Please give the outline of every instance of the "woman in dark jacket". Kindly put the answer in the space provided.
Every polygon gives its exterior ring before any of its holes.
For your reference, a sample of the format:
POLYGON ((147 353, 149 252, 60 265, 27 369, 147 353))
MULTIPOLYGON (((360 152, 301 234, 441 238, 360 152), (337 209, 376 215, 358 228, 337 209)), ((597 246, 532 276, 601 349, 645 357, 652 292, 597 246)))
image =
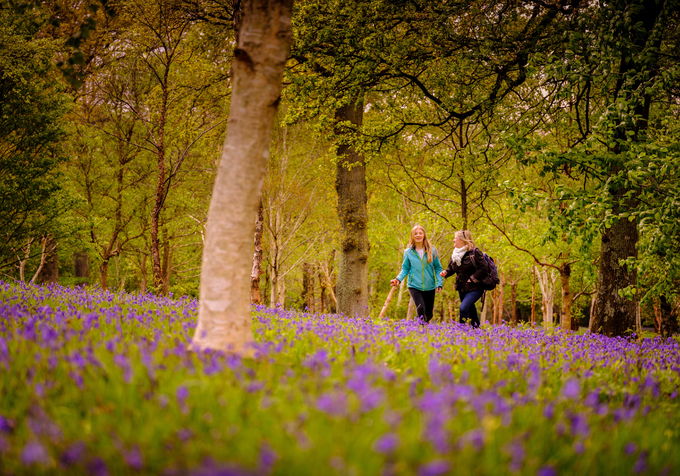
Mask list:
POLYGON ((456 274, 455 288, 458 292, 461 301, 460 310, 460 323, 470 322, 473 327, 479 327, 480 323, 475 304, 482 297, 484 290, 481 283, 482 279, 489 275, 489 269, 483 254, 475 245, 470 232, 466 230, 460 230, 454 234, 454 250, 446 270, 442 271, 440 275, 446 278, 456 274))

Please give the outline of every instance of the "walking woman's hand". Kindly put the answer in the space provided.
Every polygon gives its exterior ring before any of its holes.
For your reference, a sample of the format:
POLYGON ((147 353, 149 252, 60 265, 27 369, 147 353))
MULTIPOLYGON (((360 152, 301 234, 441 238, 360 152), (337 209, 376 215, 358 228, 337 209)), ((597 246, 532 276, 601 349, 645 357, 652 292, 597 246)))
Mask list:
POLYGON ((400 281, 395 278, 396 279, 391 280, 390 283, 391 281, 391 286, 398 286, 400 283, 400 281))
POLYGON ((447 276, 447 272, 448 271, 444 270, 440 272, 440 276, 445 277, 447 276))
POLYGON ((437 294, 441 293, 442 289, 442 287, 438 287, 436 288, 436 292, 437 294))

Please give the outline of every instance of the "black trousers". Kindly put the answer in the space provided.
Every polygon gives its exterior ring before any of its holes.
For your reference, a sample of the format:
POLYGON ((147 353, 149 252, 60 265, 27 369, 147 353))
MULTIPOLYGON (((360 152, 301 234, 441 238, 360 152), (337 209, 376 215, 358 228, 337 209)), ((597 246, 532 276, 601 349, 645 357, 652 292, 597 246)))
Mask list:
POLYGON ((433 311, 435 295, 435 290, 423 291, 413 288, 408 288, 408 289, 416 307, 417 315, 422 318, 425 322, 429 322, 433 316, 433 311))

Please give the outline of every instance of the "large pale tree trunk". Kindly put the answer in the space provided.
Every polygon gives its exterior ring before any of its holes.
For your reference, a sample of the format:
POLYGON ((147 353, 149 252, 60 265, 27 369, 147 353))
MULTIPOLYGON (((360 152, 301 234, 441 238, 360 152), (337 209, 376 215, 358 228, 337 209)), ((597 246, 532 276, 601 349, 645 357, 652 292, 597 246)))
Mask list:
POLYGON ((253 342, 250 297, 253 237, 255 224, 253 219, 258 210, 263 179, 268 158, 273 124, 280 99, 282 76, 292 39, 291 20, 293 0, 250 0, 243 3, 239 41, 234 54, 231 105, 225 142, 209 209, 202 267, 198 323, 192 343, 195 348, 204 349, 229 350, 251 356, 253 351, 249 344, 253 342))
MULTIPOLYGON (((338 198, 338 214, 342 228, 341 242, 342 246, 338 271, 338 281, 336 293, 338 304, 337 312, 352 317, 357 316, 364 317, 368 316, 368 265, 369 247, 367 227, 368 218, 365 167, 364 157, 345 140, 338 146, 338 159, 336 175, 336 187, 338 198)), ((349 121, 356 130, 361 127, 363 119, 363 100, 355 100, 340 108, 336 113, 337 121, 349 121)))

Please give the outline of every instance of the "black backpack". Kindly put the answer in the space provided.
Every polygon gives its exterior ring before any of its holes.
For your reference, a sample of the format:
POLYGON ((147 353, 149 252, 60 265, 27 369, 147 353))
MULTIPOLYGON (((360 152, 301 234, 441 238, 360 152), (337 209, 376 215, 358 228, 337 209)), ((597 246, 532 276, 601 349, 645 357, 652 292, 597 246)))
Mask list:
MULTIPOLYGON (((489 270, 489 274, 480 281, 481 285, 484 290, 493 290, 500 282, 498 275, 497 268, 494 261, 490 256, 483 252, 483 256, 487 264, 489 270)), ((475 267, 477 267, 475 260, 475 254, 473 251, 472 256, 472 260, 475 267)))

